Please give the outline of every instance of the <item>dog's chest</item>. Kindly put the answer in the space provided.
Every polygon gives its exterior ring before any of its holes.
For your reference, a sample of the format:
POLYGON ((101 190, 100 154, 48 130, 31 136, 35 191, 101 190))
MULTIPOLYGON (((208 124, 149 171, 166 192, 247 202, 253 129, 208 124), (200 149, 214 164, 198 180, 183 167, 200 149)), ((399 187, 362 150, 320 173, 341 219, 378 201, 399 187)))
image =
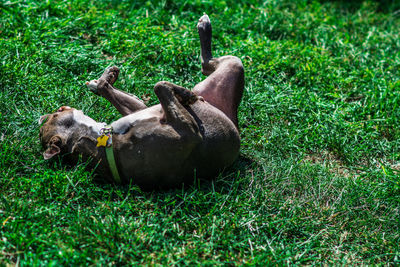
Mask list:
POLYGON ((124 117, 112 123, 111 125, 115 134, 124 134, 129 131, 132 127, 139 126, 143 124, 149 125, 150 128, 152 123, 149 124, 149 122, 158 123, 163 114, 161 107, 161 106, 158 105, 141 111, 139 111, 124 117))

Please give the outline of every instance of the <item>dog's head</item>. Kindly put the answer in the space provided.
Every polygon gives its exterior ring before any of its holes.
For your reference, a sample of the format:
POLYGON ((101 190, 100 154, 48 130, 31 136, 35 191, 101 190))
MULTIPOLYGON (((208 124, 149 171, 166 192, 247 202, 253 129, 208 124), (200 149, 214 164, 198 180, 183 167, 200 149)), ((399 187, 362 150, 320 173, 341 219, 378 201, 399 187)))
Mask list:
POLYGON ((41 143, 45 151, 43 155, 45 159, 50 159, 55 156, 73 152, 74 146, 81 137, 87 135, 89 127, 97 122, 84 115, 82 111, 66 106, 62 106, 55 112, 51 114, 47 114, 40 117, 39 122, 41 126, 39 135, 41 143))
POLYGON ((52 158, 57 155, 60 155, 68 151, 67 142, 70 129, 74 124, 73 113, 73 109, 67 106, 62 106, 55 112, 51 114, 47 114, 40 117, 39 122, 41 126, 39 136, 42 145, 45 150, 43 154, 44 158, 48 159, 52 158))

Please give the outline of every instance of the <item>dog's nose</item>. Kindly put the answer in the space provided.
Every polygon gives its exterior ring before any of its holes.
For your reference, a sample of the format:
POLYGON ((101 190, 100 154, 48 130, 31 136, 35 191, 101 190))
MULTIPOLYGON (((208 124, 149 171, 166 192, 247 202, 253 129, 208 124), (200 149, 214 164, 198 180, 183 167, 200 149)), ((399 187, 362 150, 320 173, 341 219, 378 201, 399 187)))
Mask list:
POLYGON ((61 106, 57 111, 57 112, 61 112, 66 110, 73 109, 71 107, 67 106, 61 106))

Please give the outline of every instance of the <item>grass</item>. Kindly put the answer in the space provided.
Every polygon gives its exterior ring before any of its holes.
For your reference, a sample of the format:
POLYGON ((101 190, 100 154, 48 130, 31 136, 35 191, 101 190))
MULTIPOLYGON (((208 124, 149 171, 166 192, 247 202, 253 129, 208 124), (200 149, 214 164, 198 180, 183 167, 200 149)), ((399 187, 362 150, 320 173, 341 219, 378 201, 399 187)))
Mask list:
POLYGON ((400 106, 400 6, 398 1, 356 1, 312 0, 276 1, 117 1, 111 0, 41 1, 24 0, 0 2, 0 170, 0 265, 130 265, 139 263, 169 265, 200 264, 208 265, 357 264, 400 265, 400 106), (156 81, 167 80, 190 88, 203 79, 199 64, 199 44, 195 24, 204 11, 209 15, 213 24, 214 55, 232 54, 242 58, 246 71, 246 86, 239 117, 242 142, 241 156, 232 167, 213 181, 198 181, 189 188, 145 193, 134 185, 123 187, 93 183, 93 174, 84 170, 85 162, 69 167, 56 160, 47 162, 42 158, 38 135, 38 117, 63 105, 69 105, 80 109, 98 121, 110 122, 120 117, 110 104, 90 93, 83 82, 98 77, 107 66, 118 65, 122 71, 116 86, 139 96, 148 96, 150 104, 158 102, 152 90, 156 81))

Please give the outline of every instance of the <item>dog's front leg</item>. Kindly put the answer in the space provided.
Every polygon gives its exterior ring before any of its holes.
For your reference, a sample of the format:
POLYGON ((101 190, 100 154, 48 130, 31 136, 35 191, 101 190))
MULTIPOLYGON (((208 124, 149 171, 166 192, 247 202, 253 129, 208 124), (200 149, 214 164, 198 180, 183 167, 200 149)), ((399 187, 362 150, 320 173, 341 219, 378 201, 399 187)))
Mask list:
POLYGON ((180 129, 188 133, 200 136, 199 132, 199 128, 197 122, 184 106, 188 106, 198 100, 203 98, 197 96, 189 90, 180 86, 164 81, 156 83, 154 90, 159 100, 164 112, 165 116, 165 122, 175 127, 177 130, 180 129))
POLYGON ((105 70, 101 77, 97 80, 93 80, 87 83, 88 88, 95 93, 107 99, 121 114, 125 116, 140 110, 147 108, 147 106, 137 97, 116 89, 113 85, 119 74, 119 70, 115 65, 105 70))

